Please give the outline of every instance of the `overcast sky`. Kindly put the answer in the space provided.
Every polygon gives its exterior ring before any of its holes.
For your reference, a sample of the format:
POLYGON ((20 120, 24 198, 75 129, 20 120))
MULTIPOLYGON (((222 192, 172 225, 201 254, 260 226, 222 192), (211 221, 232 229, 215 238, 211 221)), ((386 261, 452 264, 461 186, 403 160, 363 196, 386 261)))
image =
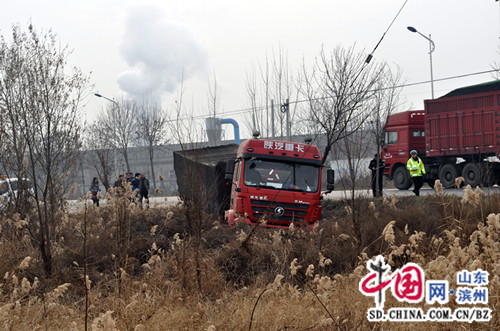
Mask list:
MULTIPOLYGON (((220 110, 229 116, 244 121, 235 111, 248 108, 249 104, 246 92, 246 75, 255 63, 265 61, 266 55, 281 48, 287 52, 289 64, 294 72, 303 60, 310 64, 323 46, 328 51, 339 45, 349 47, 356 43, 356 49, 367 54, 371 52, 406 0, 311 0, 307 1, 283 0, 160 0, 156 1, 96 0, 74 1, 34 0, 3 1, 0 15, 0 33, 8 38, 12 24, 19 24, 25 29, 30 20, 36 29, 51 29, 59 36, 61 44, 68 44, 73 51, 69 62, 90 74, 96 91, 113 99, 154 91, 162 96, 162 103, 165 108, 173 107, 183 72, 184 78, 185 102, 199 114, 206 114, 208 79, 216 76, 221 95, 220 110)), ((454 88, 493 80, 492 74, 472 75, 476 73, 491 70, 495 62, 499 62, 500 13, 499 2, 492 0, 409 0, 375 52, 373 62, 386 62, 393 66, 399 66, 407 83, 430 81, 429 44, 422 36, 408 31, 406 26, 413 26, 427 36, 431 34, 436 46, 433 56, 434 79, 439 80, 456 76, 469 75, 465 78, 435 81, 435 97, 442 96, 454 88)), ((402 89, 407 108, 423 109, 423 100, 431 98, 430 83, 402 89)), ((89 95, 86 113, 90 121, 102 108, 106 101, 89 95)))

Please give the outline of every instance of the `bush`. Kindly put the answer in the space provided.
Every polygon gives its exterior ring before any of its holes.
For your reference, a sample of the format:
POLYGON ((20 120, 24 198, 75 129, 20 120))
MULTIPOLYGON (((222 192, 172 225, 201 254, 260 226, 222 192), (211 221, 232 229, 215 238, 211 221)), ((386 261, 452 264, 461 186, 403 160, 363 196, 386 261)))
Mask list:
MULTIPOLYGON (((346 207, 354 205, 339 201, 323 201, 323 220, 317 230, 309 231, 294 228, 278 230, 240 227, 229 229, 208 215, 197 223, 202 225, 200 243, 186 228, 186 209, 181 205, 141 209, 127 199, 110 196, 106 206, 99 208, 87 206, 62 215, 54 248, 54 277, 45 280, 41 260, 25 223, 18 214, 1 218, 0 247, 0 271, 4 276, 1 285, 0 319, 12 329, 27 329, 42 326, 51 329, 81 329, 85 320, 96 329, 180 329, 238 329, 251 323, 254 329, 311 328, 321 330, 374 328, 366 319, 366 310, 373 302, 359 293, 357 285, 364 274, 367 258, 381 253, 394 268, 411 261, 420 264, 431 279, 444 279, 462 268, 481 268, 490 272, 490 307, 498 307, 500 256, 500 216, 490 213, 500 210, 500 195, 483 197, 477 190, 462 198, 438 196, 379 200, 361 199, 356 201, 354 211, 346 207), (359 224, 359 235, 355 230, 353 220, 359 224)), ((498 326, 499 318, 495 311, 492 322, 480 326, 498 326)))

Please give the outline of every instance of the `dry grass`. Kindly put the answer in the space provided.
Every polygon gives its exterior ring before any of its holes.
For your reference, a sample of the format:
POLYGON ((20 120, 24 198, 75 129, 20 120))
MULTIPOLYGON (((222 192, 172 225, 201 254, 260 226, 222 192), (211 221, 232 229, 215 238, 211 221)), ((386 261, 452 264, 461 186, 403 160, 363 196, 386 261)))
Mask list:
MULTIPOLYGON (((419 327, 433 330, 472 329, 499 329, 500 261, 500 196, 485 196, 479 191, 469 190, 463 199, 441 196, 379 200, 359 200, 354 211, 348 212, 341 201, 324 201, 324 221, 317 231, 253 229, 241 228, 229 229, 214 218, 205 217, 201 223, 201 247, 186 230, 186 208, 180 205, 163 208, 140 209, 126 198, 108 195, 109 203, 100 209, 91 206, 73 213, 57 215, 60 224, 54 237, 54 276, 45 279, 39 254, 34 247, 27 222, 15 214, 1 216, 0 249, 0 319, 5 330, 84 330, 87 312, 88 330, 355 330, 394 328, 412 330, 419 327), (420 264, 425 271, 427 279, 448 279, 453 289, 455 271, 482 268, 490 273, 489 306, 493 311, 493 319, 488 323, 369 323, 366 318, 366 310, 374 306, 373 299, 363 296, 358 289, 359 280, 367 273, 365 266, 367 259, 381 253, 394 269, 410 261, 420 264), (356 237, 351 216, 356 215, 362 232, 356 237)), ((386 307, 403 305, 388 297, 386 307)), ((451 301, 448 307, 456 308, 451 301)))

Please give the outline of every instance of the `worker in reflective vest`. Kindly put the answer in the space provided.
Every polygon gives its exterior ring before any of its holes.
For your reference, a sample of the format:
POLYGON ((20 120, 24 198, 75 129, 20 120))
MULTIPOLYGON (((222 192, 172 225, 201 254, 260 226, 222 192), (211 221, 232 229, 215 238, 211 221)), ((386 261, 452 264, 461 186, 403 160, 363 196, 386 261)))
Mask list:
POLYGON ((412 150, 410 153, 411 156, 407 163, 407 168, 410 172, 410 176, 414 184, 414 189, 413 191, 417 197, 418 195, 419 197, 420 189, 423 185, 423 174, 425 174, 425 168, 423 163, 421 159, 417 155, 416 150, 412 150))

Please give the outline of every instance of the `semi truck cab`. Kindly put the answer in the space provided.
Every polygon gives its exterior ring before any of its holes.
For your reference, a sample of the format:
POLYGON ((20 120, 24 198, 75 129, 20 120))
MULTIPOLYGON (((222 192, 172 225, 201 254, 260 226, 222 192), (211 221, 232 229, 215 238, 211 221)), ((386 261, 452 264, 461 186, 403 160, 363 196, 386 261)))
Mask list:
MULTIPOLYGON (((234 187, 231 191, 230 208, 226 212, 226 218, 230 226, 236 223, 241 222, 253 225, 259 224, 269 227, 287 227, 292 223, 298 226, 311 227, 321 218, 321 187, 322 159, 317 146, 295 142, 258 139, 250 139, 240 145, 235 162, 228 162, 228 173, 234 187)), ((333 189, 333 176, 331 174, 329 184, 329 189, 333 189)))
POLYGON ((408 111, 399 113, 391 114, 384 128, 385 133, 381 156, 384 160, 386 167, 383 173, 391 179, 394 179, 395 186, 400 189, 408 189, 411 185, 410 179, 405 165, 410 157, 410 150, 416 150, 420 156, 425 156, 425 112, 420 109, 415 111, 408 111))

